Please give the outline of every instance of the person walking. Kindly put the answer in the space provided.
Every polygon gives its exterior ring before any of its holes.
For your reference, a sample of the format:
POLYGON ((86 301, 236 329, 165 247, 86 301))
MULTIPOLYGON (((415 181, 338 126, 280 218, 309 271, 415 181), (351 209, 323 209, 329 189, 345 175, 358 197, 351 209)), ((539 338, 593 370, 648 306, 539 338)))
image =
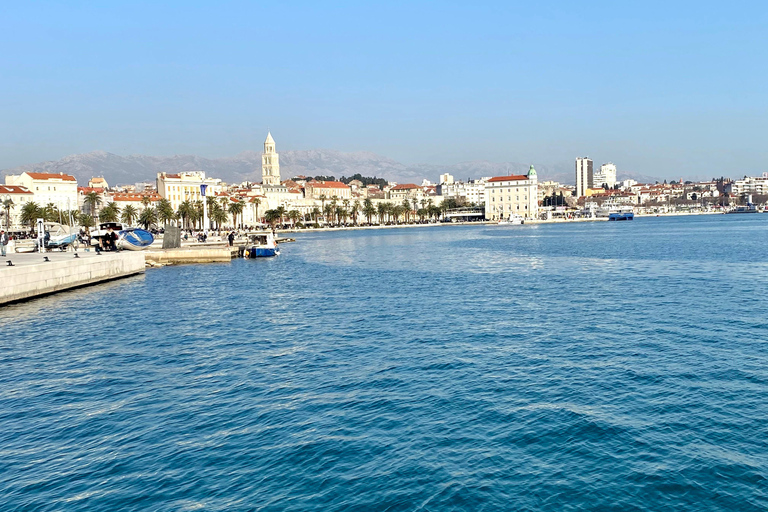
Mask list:
POLYGON ((9 242, 9 238, 5 230, 0 230, 0 249, 2 257, 6 257, 7 246, 9 242))

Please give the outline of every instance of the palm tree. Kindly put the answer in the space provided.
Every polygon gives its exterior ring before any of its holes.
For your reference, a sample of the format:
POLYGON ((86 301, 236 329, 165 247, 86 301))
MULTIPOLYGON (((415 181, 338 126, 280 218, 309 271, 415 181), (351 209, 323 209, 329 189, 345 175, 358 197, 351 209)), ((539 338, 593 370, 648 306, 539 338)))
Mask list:
POLYGON ((388 211, 388 207, 387 203, 382 203, 377 204, 377 208, 378 218, 379 224, 383 224, 385 215, 388 211))
POLYGON ((144 195, 141 200, 142 205, 145 210, 150 204, 151 202, 149 195, 144 195))
POLYGON ((356 200, 353 204, 350 211, 353 220, 353 224, 357 225, 357 217, 361 209, 361 205, 360 205, 359 201, 356 200))
POLYGON ((366 198, 363 203, 362 213, 367 217, 367 222, 370 226, 371 222, 372 216, 376 214, 376 210, 372 203, 371 199, 366 198))
POLYGON ((182 221, 182 225, 185 229, 189 227, 189 220, 194 217, 195 212, 194 211, 195 207, 189 199, 187 199, 180 204, 177 211, 177 215, 182 221))
POLYGON ((88 228, 93 227, 95 224, 93 217, 90 215, 83 213, 79 215, 78 221, 81 226, 88 228))
POLYGON ((227 211, 222 208, 217 208, 213 213, 211 220, 216 223, 218 230, 221 230, 223 225, 228 221, 229 217, 227 211))
POLYGON ((323 213, 326 224, 328 224, 333 210, 332 206, 330 204, 323 206, 323 213))
POLYGON ((327 198, 328 197, 324 194, 322 194, 318 197, 321 201, 321 207, 322 211, 325 211, 325 202, 327 198))
POLYGON ((157 216, 158 220, 164 224, 165 226, 168 222, 177 218, 175 212, 172 207, 170 201, 164 198, 158 202, 157 208, 157 216))
POLYGON ((274 231, 277 222, 281 220, 281 216, 276 209, 272 209, 265 212, 265 219, 271 226, 274 231))
POLYGON ((261 203, 261 199, 257 197, 253 197, 255 198, 251 199, 251 203, 253 204, 255 209, 255 213, 254 217, 256 218, 257 222, 260 220, 258 213, 259 207, 261 203))
POLYGON ((295 210, 292 210, 288 211, 287 215, 291 220, 295 228, 297 222, 301 217, 301 213, 297 210, 293 209, 295 210))
POLYGON ((337 206, 336 209, 336 218, 338 219, 338 223, 339 225, 346 222, 347 213, 345 209, 341 206, 337 206))
POLYGON ((147 207, 141 213, 139 217, 139 223, 143 225, 147 230, 151 224, 157 224, 158 216, 155 208, 147 207))
POLYGON ((100 194, 94 191, 91 191, 84 196, 84 205, 88 206, 90 210, 90 214, 92 218, 95 216, 95 211, 98 206, 102 204, 102 199, 100 194))
POLYGON ((129 204, 123 208, 121 219, 122 222, 128 225, 132 225, 134 220, 138 216, 138 212, 134 206, 129 204))
POLYGON ((9 197, 2 202, 2 206, 5 210, 6 224, 6 232, 10 231, 10 211, 12 207, 13 209, 14 204, 13 200, 9 197))
POLYGON ((232 214, 234 227, 237 228, 237 216, 241 214, 243 210, 243 203, 238 201, 234 201, 229 206, 229 212, 232 214))
POLYGON ((317 217, 322 214, 320 208, 316 207, 316 206, 312 208, 311 213, 311 217, 315 224, 317 223, 317 217))
POLYGON ((286 210, 283 206, 279 206, 279 207, 275 209, 278 213, 280 217, 280 224, 283 224, 283 218, 286 214, 286 210))
POLYGON ((100 221, 105 222, 115 222, 119 219, 120 209, 114 202, 111 202, 100 211, 99 216, 100 221))
POLYGON ((403 209, 406 224, 409 220, 411 209, 411 205, 408 199, 404 199, 402 204, 401 205, 403 209))
POLYGON ((25 204, 22 208, 20 220, 22 224, 29 224, 31 231, 33 223, 41 216, 40 207, 36 203, 32 201, 25 204))

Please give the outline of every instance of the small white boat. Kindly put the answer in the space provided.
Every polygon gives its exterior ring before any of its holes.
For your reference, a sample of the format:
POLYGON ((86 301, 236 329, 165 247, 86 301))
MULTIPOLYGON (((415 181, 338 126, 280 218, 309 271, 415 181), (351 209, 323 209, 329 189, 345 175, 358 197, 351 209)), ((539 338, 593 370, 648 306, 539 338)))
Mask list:
POLYGON ((520 225, 524 224, 524 220, 522 216, 514 214, 515 215, 510 215, 509 219, 500 219, 498 223, 500 225, 520 225))
POLYGON ((261 233, 248 234, 249 243, 244 250, 244 256, 248 258, 271 257, 278 256, 280 252, 273 234, 270 232, 265 232, 261 233))

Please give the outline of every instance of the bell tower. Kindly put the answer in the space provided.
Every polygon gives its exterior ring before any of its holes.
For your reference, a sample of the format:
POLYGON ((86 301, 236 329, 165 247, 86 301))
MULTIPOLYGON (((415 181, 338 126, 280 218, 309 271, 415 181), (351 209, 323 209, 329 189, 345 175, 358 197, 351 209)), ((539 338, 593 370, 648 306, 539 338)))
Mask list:
POLYGON ((280 185, 281 181, 280 177, 279 162, 279 156, 275 149, 275 141, 269 132, 264 143, 264 149, 262 157, 262 185, 280 185))

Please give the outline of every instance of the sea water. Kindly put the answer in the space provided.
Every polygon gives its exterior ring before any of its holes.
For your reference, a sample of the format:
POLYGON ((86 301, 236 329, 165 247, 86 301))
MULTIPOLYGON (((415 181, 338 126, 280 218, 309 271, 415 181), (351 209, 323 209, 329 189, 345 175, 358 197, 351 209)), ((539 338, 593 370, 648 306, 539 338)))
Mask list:
POLYGON ((747 511, 768 509, 768 214, 636 219, 631 222, 509 226, 449 226, 298 234, 278 258, 150 269, 146 275, 5 307, 0 312, 0 511, 391 511, 604 510, 747 511))

